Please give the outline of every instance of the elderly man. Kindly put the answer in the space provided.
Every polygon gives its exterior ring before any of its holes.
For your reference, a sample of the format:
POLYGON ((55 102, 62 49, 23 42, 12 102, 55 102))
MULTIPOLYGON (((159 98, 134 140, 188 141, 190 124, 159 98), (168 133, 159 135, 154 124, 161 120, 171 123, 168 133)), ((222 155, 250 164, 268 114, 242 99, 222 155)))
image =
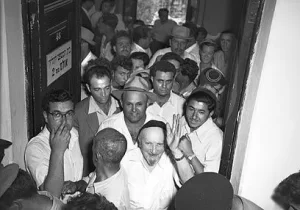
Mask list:
POLYGON ((223 133, 213 121, 211 117, 214 113, 217 101, 215 96, 211 91, 204 89, 200 88, 194 90, 192 94, 188 97, 185 103, 185 115, 181 118, 180 125, 182 127, 181 138, 179 148, 187 159, 188 159, 195 172, 195 174, 199 174, 205 172, 218 172, 219 170, 221 158, 223 137, 223 133))
POLYGON ((150 67, 165 54, 169 52, 173 52, 177 54, 183 58, 188 58, 193 60, 197 62, 197 59, 191 54, 185 51, 187 46, 188 42, 191 38, 189 29, 183 26, 174 26, 172 30, 170 45, 172 47, 162 49, 157 51, 153 56, 149 63, 148 67, 150 67))
POLYGON ((180 186, 179 177, 182 184, 194 175, 187 160, 183 156, 179 150, 174 149, 175 147, 171 144, 178 144, 179 140, 178 132, 180 129, 178 126, 178 116, 172 130, 168 124, 167 129, 165 123, 161 121, 151 120, 144 124, 139 133, 138 138, 138 143, 139 147, 127 152, 124 157, 121 163, 124 167, 128 176, 128 184, 130 196, 130 205, 131 209, 167 209, 176 194, 176 189, 175 182, 180 186), (171 161, 169 156, 175 159, 177 172, 171 161), (171 148, 172 154, 166 146, 168 141, 169 144, 169 148, 171 148))
POLYGON ((98 59, 90 62, 86 69, 84 77, 85 84, 87 89, 91 95, 80 102, 76 105, 75 110, 74 127, 78 130, 80 147, 83 157, 84 163, 83 172, 83 176, 87 176, 91 172, 94 170, 94 167, 92 159, 91 149, 92 139, 96 134, 99 128, 99 125, 106 119, 116 113, 120 112, 119 104, 116 99, 111 96, 111 91, 112 75, 110 69, 107 68, 98 64, 98 59))
POLYGON ((116 98, 120 99, 123 107, 123 111, 115 115, 114 115, 102 122, 100 126, 99 130, 109 127, 114 128, 125 136, 127 141, 127 151, 137 147, 136 140, 137 142, 137 136, 140 129, 144 124, 150 120, 156 119, 163 120, 158 116, 150 113, 146 113, 147 106, 150 101, 154 101, 156 97, 154 93, 149 92, 149 85, 147 81, 143 78, 138 76, 132 76, 127 82, 122 90, 117 90, 112 93, 116 98))
POLYGON ((183 109, 184 99, 176 94, 172 92, 172 89, 176 72, 175 66, 167 61, 159 61, 153 65, 150 69, 150 74, 153 84, 153 92, 157 97, 157 101, 153 105, 149 106, 147 110, 149 113, 156 114, 163 118, 170 124, 172 124, 173 114, 177 114, 182 115, 183 109))
POLYGON ((37 185, 41 190, 45 190, 57 197, 60 197, 64 182, 69 180, 75 182, 82 179, 83 164, 83 160, 80 149, 77 130, 73 127, 74 107, 71 96, 66 90, 61 89, 57 90, 53 90, 46 94, 42 102, 44 120, 46 124, 42 131, 38 135, 31 139, 27 145, 25 152, 25 162, 27 170, 30 172, 37 185))

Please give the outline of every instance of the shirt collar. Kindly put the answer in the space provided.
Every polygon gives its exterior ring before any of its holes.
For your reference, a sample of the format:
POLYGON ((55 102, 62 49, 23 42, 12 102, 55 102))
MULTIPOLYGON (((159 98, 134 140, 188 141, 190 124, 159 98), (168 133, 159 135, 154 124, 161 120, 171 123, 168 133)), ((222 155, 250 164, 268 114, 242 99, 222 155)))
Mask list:
POLYGON ((197 47, 198 43, 196 41, 195 43, 185 50, 185 51, 189 53, 196 47, 197 47))
MULTIPOLYGON (((91 96, 90 95, 89 106, 88 114, 97 113, 97 112, 101 114, 105 114, 106 115, 102 110, 97 104, 93 97, 91 96)), ((110 97, 111 103, 109 110, 109 114, 112 110, 112 112, 115 112, 117 107, 115 102, 112 97, 110 97)))
MULTIPOLYGON (((175 92, 174 94, 173 91, 171 91, 170 96, 166 103, 169 103, 174 106, 177 102, 177 101, 174 97, 175 92)), ((151 91, 150 89, 150 92, 154 92, 153 88, 151 91)), ((156 103, 158 102, 153 102, 156 103)))
POLYGON ((133 43, 135 49, 136 47, 137 50, 141 50, 141 51, 146 53, 146 50, 136 43, 133 43))

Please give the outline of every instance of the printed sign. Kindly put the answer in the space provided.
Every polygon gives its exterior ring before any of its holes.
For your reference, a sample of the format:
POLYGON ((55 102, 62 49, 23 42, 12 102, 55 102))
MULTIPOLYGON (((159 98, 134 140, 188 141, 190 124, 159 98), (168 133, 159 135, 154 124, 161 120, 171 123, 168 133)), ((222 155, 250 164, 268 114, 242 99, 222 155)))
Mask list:
POLYGON ((68 42, 62 45, 54 50, 46 56, 47 66, 47 86, 48 86, 52 83, 69 70, 71 69, 72 65, 72 43, 73 42, 69 41, 68 42))

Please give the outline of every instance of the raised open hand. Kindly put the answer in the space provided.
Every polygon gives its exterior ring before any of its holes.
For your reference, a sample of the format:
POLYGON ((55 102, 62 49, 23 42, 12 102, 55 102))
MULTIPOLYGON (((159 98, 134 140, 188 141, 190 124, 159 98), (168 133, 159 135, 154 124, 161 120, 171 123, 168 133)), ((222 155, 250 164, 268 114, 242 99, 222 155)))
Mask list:
POLYGON ((177 114, 176 116, 174 113, 173 118, 173 123, 172 128, 171 128, 168 122, 167 125, 167 143, 172 152, 178 150, 179 140, 180 142, 181 128, 179 124, 180 116, 180 115, 177 114))

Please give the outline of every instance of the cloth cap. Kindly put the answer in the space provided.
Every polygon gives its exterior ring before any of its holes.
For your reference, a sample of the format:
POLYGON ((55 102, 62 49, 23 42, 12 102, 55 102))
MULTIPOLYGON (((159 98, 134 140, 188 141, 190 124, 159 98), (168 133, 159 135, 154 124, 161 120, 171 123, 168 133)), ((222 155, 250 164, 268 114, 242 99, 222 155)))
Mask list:
POLYGON ((115 29, 118 23, 118 19, 116 15, 111 13, 105 13, 104 15, 103 13, 102 19, 104 24, 109 26, 114 29, 115 29))
POLYGON ((0 168, 0 198, 7 190, 12 184, 16 178, 18 174, 19 170, 19 166, 17 164, 13 163, 14 164, 10 164, 2 168, 0 168))
POLYGON ((150 100, 150 101, 154 102, 157 101, 157 95, 151 92, 150 91, 149 83, 142 77, 134 75, 129 78, 125 84, 123 89, 121 90, 116 90, 112 92, 113 96, 120 100, 122 95, 125 91, 134 91, 141 92, 147 95, 150 100))
POLYGON ((177 193, 175 199, 175 206, 176 210, 196 210, 200 209, 211 210, 230 210, 232 205, 233 195, 233 189, 231 184, 228 179, 221 175, 216 173, 210 172, 205 172, 207 173, 202 173, 195 176, 186 182, 182 187, 177 193))
POLYGON ((179 26, 177 25, 173 27, 171 34, 172 37, 182 39, 192 39, 192 37, 190 35, 190 29, 186 27, 182 26, 179 26))
POLYGON ((94 37, 94 33, 87 29, 88 28, 82 27, 81 28, 81 39, 85 40, 87 42, 92 45, 93 45, 97 44, 93 41, 94 37))
POLYGON ((204 69, 199 78, 199 84, 202 85, 206 84, 217 85, 219 84, 223 86, 227 84, 227 82, 224 75, 223 74, 220 70, 212 68, 207 68, 205 69, 204 69))

